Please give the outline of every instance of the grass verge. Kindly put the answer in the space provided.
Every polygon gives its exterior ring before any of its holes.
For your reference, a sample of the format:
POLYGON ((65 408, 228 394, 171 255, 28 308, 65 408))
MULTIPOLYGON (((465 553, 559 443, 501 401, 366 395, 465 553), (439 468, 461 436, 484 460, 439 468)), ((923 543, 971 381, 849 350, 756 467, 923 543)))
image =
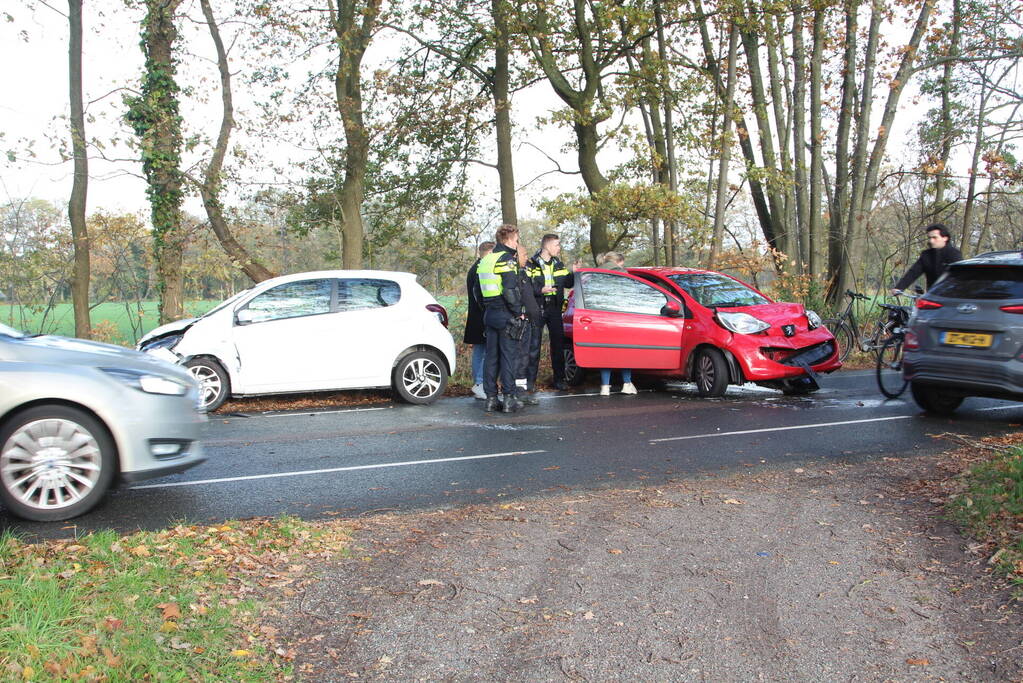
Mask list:
POLYGON ((348 530, 335 524, 316 525, 289 518, 224 523, 216 526, 179 526, 159 532, 141 532, 124 536, 108 530, 77 539, 26 543, 5 532, 0 537, 0 680, 222 680, 245 681, 288 680, 293 676, 291 661, 296 653, 276 642, 274 630, 259 626, 258 617, 264 603, 277 595, 293 595, 309 560, 348 552, 348 530))
POLYGON ((949 498, 946 507, 952 519, 972 536, 986 545, 990 553, 989 563, 1015 586, 1013 594, 1017 600, 1023 600, 1023 446, 1018 446, 990 451, 962 473, 957 481, 954 494, 949 498))

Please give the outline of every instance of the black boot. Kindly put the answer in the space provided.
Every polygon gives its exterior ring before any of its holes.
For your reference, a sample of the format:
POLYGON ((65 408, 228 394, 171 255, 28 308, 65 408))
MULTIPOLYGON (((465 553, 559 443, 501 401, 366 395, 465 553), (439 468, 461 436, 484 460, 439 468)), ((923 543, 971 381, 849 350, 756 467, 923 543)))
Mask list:
POLYGON ((503 408, 503 413, 514 413, 521 409, 524 405, 519 400, 512 396, 506 396, 503 408))
POLYGON ((559 391, 564 391, 569 389, 568 384, 563 380, 555 380, 554 385, 555 389, 559 391))
POLYGON ((498 411, 502 409, 502 405, 500 401, 495 397, 487 397, 484 408, 485 412, 493 412, 498 411))

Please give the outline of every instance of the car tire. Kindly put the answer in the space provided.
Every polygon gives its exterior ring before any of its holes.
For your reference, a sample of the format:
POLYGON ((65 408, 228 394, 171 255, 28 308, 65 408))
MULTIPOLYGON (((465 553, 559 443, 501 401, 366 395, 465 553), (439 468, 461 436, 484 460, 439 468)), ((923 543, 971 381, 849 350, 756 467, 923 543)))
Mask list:
POLYGON ((703 397, 719 397, 725 394, 729 381, 729 375, 727 363, 721 352, 715 348, 705 348, 698 352, 694 361, 693 374, 693 380, 696 384, 699 395, 703 397))
POLYGON ((963 403, 964 397, 948 393, 932 385, 925 385, 913 382, 910 386, 913 397, 920 408, 929 413, 940 415, 951 415, 963 403))
POLYGON ((399 399, 407 403, 422 405, 430 404, 443 394, 448 380, 448 372, 445 364, 435 353, 428 351, 417 351, 401 358, 393 370, 392 379, 393 390, 399 399))
POLYGON ((208 357, 198 357, 187 361, 184 365, 200 385, 200 408, 207 412, 212 412, 221 406, 230 395, 230 380, 226 372, 218 361, 208 357))
POLYGON ((79 409, 63 405, 37 405, 13 416, 0 426, 0 499, 11 513, 28 520, 44 522, 64 520, 83 514, 98 504, 110 487, 117 468, 116 451, 113 440, 105 426, 93 416, 79 409))
POLYGON ((577 365, 574 354, 574 351, 570 345, 564 349, 565 371, 565 382, 570 386, 576 387, 581 385, 585 380, 587 372, 585 368, 581 368, 577 365))

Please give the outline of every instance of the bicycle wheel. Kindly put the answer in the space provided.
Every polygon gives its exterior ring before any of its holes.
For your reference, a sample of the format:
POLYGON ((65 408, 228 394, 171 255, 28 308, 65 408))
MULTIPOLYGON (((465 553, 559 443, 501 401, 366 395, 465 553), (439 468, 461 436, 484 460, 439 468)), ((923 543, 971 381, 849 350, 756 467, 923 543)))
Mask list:
POLYGON ((832 333, 838 343, 839 355, 839 361, 844 362, 856 344, 855 337, 851 328, 848 323, 840 319, 827 319, 822 322, 832 333))
POLYGON ((899 337, 891 337, 878 352, 876 367, 876 378, 881 393, 889 399, 898 398, 905 390, 908 383, 903 377, 902 367, 903 353, 903 339, 899 337))

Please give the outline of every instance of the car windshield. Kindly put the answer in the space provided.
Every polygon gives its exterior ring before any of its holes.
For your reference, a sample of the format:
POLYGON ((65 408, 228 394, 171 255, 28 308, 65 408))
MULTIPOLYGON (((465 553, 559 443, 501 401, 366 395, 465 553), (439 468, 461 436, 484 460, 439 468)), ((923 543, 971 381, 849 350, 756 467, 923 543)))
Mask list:
POLYGON ((768 299, 738 281, 726 276, 714 273, 689 273, 670 275, 670 279, 688 294, 698 303, 707 307, 733 307, 757 305, 771 303, 768 299))
POLYGON ((219 304, 212 309, 198 317, 203 318, 211 315, 223 309, 239 299, 252 289, 248 288, 230 297, 219 304))
POLYGON ((15 329, 2 324, 0 324, 0 335, 12 337, 17 338, 21 338, 27 335, 19 331, 15 329))
POLYGON ((1023 269, 1003 266, 968 266, 949 269, 944 277, 931 288, 929 294, 943 297, 961 299, 1016 299, 1023 298, 1023 269))

